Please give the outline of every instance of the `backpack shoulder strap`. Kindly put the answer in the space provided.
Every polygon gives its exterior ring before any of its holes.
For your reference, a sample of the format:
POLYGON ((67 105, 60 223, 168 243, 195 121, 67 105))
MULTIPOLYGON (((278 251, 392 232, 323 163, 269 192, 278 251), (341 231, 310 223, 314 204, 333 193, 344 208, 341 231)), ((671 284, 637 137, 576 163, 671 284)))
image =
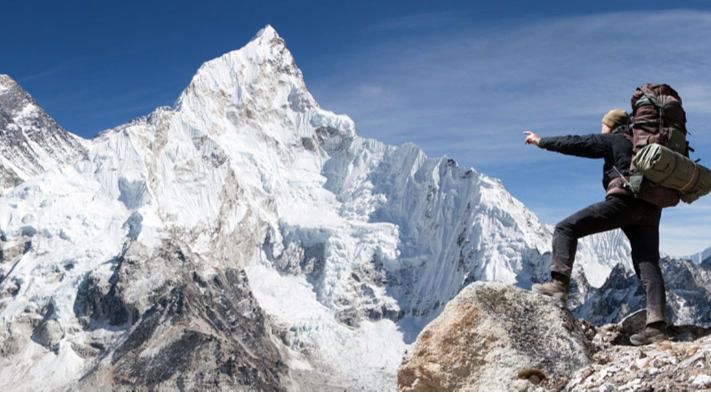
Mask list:
POLYGON ((637 88, 643 95, 635 102, 634 107, 635 109, 643 105, 653 105, 658 108, 662 108, 663 104, 657 96, 646 84, 642 86, 637 88))

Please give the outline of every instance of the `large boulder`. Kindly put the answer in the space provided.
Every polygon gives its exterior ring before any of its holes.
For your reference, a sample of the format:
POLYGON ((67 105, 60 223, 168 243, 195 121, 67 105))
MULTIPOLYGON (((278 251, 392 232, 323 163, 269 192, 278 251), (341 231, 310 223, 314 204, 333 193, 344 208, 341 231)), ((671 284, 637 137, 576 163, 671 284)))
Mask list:
POLYGON ((406 356, 398 372, 398 390, 403 391, 484 391, 559 390, 564 387, 574 372, 590 363, 591 346, 580 326, 567 310, 557 307, 549 298, 502 283, 476 282, 463 289, 446 307, 442 314, 422 331, 406 356))

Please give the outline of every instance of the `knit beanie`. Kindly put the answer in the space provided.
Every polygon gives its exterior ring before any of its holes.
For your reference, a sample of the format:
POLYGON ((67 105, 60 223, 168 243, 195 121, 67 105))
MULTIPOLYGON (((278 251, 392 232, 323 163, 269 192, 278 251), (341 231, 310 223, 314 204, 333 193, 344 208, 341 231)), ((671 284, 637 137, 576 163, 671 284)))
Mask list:
POLYGON ((628 114, 622 109, 612 109, 602 118, 602 123, 613 129, 621 125, 627 124, 629 120, 628 114))

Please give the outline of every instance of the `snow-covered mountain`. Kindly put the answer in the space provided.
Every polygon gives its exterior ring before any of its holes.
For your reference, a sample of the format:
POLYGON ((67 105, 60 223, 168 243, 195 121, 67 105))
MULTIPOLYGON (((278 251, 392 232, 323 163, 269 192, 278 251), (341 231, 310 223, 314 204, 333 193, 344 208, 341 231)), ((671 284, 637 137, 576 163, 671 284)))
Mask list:
MULTIPOLYGON (((92 140, 82 140, 58 127, 7 75, 0 78, 1 179, 5 188, 0 201, 0 389, 91 389, 254 390, 309 389, 393 390, 396 370, 407 346, 462 288, 473 281, 496 280, 524 287, 547 279, 551 230, 506 191, 502 183, 446 158, 428 158, 416 145, 391 146, 358 136, 352 119, 321 109, 307 89, 301 72, 276 30, 267 26, 246 46, 203 64, 172 108, 159 108, 148 116, 104 132, 92 140)), ((588 313, 614 268, 629 268, 627 241, 615 232, 586 239, 579 248, 573 306, 588 313)))
POLYGON ((65 131, 37 105, 35 101, 7 75, 0 75, 0 142, 0 194, 5 188, 17 185, 30 177, 62 165, 70 164, 84 156, 85 150, 80 143, 81 139, 65 131))
POLYGON ((710 247, 706 249, 689 257, 690 258, 688 259, 697 264, 707 264, 711 265, 711 247, 710 247))

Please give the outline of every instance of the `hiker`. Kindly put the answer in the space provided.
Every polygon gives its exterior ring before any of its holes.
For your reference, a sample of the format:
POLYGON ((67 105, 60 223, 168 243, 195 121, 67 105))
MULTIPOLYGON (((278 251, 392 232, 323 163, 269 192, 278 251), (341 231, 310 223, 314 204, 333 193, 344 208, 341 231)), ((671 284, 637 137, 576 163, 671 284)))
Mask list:
POLYGON ((534 285, 532 291, 557 298, 565 305, 577 247, 578 239, 592 234, 621 228, 631 244, 632 259, 635 272, 642 282, 646 292, 647 325, 642 331, 629 337, 633 345, 643 345, 666 339, 665 307, 666 303, 664 282, 659 265, 659 226, 662 208, 635 197, 626 186, 632 154, 632 144, 628 127, 629 115, 622 109, 613 109, 605 115, 602 121, 602 134, 557 136, 542 138, 534 132, 526 131, 525 143, 565 154, 589 158, 604 158, 603 185, 606 192, 605 200, 588 206, 566 218, 556 225, 553 237, 552 250, 551 282, 534 285))

